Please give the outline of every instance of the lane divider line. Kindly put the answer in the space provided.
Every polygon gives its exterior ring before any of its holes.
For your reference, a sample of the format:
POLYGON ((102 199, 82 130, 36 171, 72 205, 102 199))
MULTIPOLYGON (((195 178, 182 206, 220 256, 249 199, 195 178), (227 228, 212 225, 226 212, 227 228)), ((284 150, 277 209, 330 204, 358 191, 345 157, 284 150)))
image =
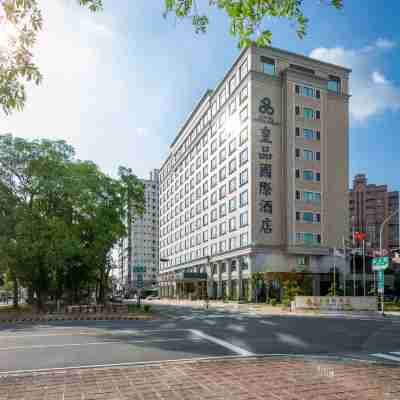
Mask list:
POLYGON ((200 337, 225 348, 241 356, 254 356, 255 354, 251 352, 233 344, 226 341, 207 334, 199 330, 195 329, 189 329, 190 332, 195 336, 200 337))
POLYGON ((400 362, 400 357, 397 357, 389 354, 379 353, 375 353, 371 355, 378 358, 381 358, 393 361, 400 362))

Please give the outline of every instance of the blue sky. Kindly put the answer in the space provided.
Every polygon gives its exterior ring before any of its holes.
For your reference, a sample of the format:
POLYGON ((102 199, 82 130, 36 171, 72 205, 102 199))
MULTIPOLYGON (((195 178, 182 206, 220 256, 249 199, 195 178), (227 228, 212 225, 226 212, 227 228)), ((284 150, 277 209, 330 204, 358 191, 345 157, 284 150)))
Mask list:
MULTIPOLYGON (((239 53, 236 39, 230 36, 228 20, 218 11, 210 13, 211 23, 207 35, 195 35, 189 21, 176 22, 172 16, 166 20, 162 18, 163 0, 104 0, 105 12, 93 16, 70 0, 40 0, 47 21, 37 49, 37 60, 46 78, 41 88, 32 87, 28 89, 29 100, 25 111, 8 117, 0 116, 0 132, 11 132, 17 136, 28 137, 63 138, 75 146, 79 158, 93 160, 108 173, 115 174, 119 165, 131 166, 137 175, 146 177, 151 169, 158 167, 167 154, 169 145, 187 116, 207 88, 214 88, 239 53)), ((297 38, 294 27, 285 20, 269 20, 275 46, 352 67, 350 138, 350 178, 356 173, 367 173, 370 183, 387 183, 393 189, 400 190, 399 167, 400 142, 398 131, 400 120, 400 30, 397 17, 400 13, 400 3, 394 0, 382 1, 344 0, 345 8, 338 12, 315 1, 306 1, 310 25, 307 36, 302 40, 297 38)), ((208 1, 200 0, 206 10, 208 1)))

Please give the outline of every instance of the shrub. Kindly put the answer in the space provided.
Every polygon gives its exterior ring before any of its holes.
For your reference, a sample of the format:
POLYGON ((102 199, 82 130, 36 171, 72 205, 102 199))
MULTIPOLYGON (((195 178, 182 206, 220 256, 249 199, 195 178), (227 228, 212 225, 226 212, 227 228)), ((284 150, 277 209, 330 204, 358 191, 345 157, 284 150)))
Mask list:
POLYGON ((270 300, 270 305, 272 306, 276 306, 277 304, 277 299, 273 298, 271 299, 270 300))
POLYGON ((152 307, 148 304, 145 304, 143 307, 144 312, 150 312, 151 308, 152 307))

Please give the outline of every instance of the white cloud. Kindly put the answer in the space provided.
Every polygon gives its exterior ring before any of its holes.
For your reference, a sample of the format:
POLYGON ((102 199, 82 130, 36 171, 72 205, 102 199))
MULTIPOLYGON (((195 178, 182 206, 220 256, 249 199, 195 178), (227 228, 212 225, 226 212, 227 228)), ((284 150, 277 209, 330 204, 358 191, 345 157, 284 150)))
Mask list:
POLYGON ((382 113, 389 110, 396 111, 400 109, 400 88, 385 77, 383 73, 379 72, 382 68, 382 60, 380 50, 389 50, 395 47, 396 43, 384 38, 377 40, 371 45, 358 49, 347 49, 342 47, 330 48, 316 48, 310 53, 310 57, 351 68, 352 72, 350 75, 350 93, 352 96, 350 100, 350 109, 351 117, 357 121, 363 121, 374 115, 382 113))
POLYGON ((395 42, 385 38, 380 38, 375 41, 375 46, 379 48, 392 48, 396 46, 396 44, 395 42))
POLYGON ((372 81, 377 84, 383 84, 387 83, 386 79, 381 73, 377 71, 373 71, 372 76, 372 81))

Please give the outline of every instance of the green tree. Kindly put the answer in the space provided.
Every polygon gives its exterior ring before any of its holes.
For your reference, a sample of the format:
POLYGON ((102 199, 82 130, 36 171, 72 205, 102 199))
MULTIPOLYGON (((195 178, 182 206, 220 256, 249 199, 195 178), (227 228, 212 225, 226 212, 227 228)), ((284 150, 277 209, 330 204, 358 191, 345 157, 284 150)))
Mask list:
MULTIPOLYGON (((253 42, 260 46, 270 45, 272 38, 272 33, 268 26, 267 21, 271 18, 284 18, 296 24, 297 35, 301 38, 306 34, 308 19, 304 13, 304 0, 209 0, 204 12, 200 11, 200 6, 196 0, 164 0, 165 6, 164 17, 173 14, 177 19, 191 18, 196 33, 206 33, 209 22, 207 13, 212 9, 218 9, 226 14, 230 21, 230 33, 237 38, 239 47, 244 47, 253 42)), ((22 110, 26 101, 25 83, 30 81, 40 85, 43 76, 34 62, 32 51, 43 24, 42 14, 37 0, 0 0, 0 24, 7 24, 12 27, 15 32, 6 48, 0 48, 0 104, 4 112, 8 114, 15 110, 22 110)), ((97 12, 103 8, 102 0, 78 0, 79 4, 87 8, 93 12, 97 12)), ((330 5, 337 9, 341 9, 343 5, 343 0, 325 0, 325 3, 330 5)))
POLYGON ((0 136, 0 221, 7 225, 7 230, 0 231, 0 253, 4 255, 2 263, 9 272, 28 289, 31 294, 35 293, 38 305, 41 309, 48 298, 78 301, 95 290, 98 301, 103 302, 109 285, 112 264, 111 253, 113 248, 127 233, 126 198, 129 197, 131 212, 128 219, 132 222, 135 216, 142 214, 144 209, 144 193, 143 186, 134 174, 125 168, 120 168, 120 178, 114 179, 102 173, 93 162, 75 160, 73 148, 62 141, 29 141, 6 135, 0 136))

